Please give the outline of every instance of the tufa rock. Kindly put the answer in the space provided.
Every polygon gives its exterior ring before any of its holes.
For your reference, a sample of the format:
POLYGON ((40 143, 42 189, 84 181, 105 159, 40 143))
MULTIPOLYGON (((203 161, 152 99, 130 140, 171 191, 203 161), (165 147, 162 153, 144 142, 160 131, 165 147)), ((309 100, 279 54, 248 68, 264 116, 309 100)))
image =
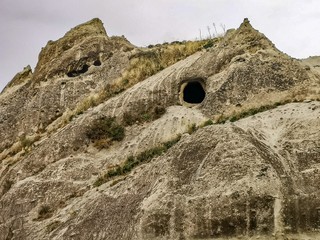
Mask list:
POLYGON ((138 55, 147 55, 151 59, 159 57, 154 52, 136 48, 123 38, 107 37, 100 20, 95 19, 73 29, 62 38, 49 44, 41 51, 36 70, 29 80, 7 88, 0 96, 0 176, 0 239, 203 239, 295 239, 300 238, 319 239, 320 171, 320 118, 320 78, 314 70, 305 70, 305 64, 293 59, 276 49, 273 43, 251 26, 248 20, 222 38, 212 40, 211 47, 200 51, 127 88, 117 89, 124 79, 122 73, 130 68, 132 73, 142 73, 138 55), (90 104, 85 110, 72 115, 70 109, 78 108, 82 104, 90 104), (97 104, 90 102, 107 92, 108 96, 97 104), (99 59, 101 65, 93 63, 99 59))
POLYGON ((21 84, 24 83, 32 78, 32 70, 30 65, 29 65, 25 67, 24 68, 21 72, 20 72, 16 74, 13 78, 7 85, 3 90, 2 92, 5 92, 6 90, 7 89, 21 84))
POLYGON ((5 89, 4 94, 0 96, 1 101, 6 103, 0 109, 1 116, 0 133, 1 139, 5 139, 0 145, 0 149, 13 144, 18 138, 17 132, 23 132, 27 135, 32 135, 41 132, 51 123, 60 116, 68 109, 73 109, 77 103, 85 98, 94 91, 97 91, 121 76, 122 72, 129 66, 130 49, 135 48, 125 39, 120 37, 116 38, 109 38, 106 34, 101 21, 96 18, 90 21, 72 29, 62 38, 56 41, 49 42, 39 55, 39 61, 34 72, 31 76, 31 70, 25 70, 14 78, 5 89), (19 84, 20 88, 12 88, 13 85, 19 84), (7 131, 8 127, 18 131, 7 131), (23 80, 26 73, 28 81, 23 80))

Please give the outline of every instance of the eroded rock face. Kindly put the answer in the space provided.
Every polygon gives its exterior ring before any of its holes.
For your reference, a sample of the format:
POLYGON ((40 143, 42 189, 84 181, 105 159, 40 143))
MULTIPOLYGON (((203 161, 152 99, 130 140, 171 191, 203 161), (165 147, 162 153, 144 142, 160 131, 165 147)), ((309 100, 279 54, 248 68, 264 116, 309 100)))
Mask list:
MULTIPOLYGON (((95 19, 73 29, 62 38, 47 45, 40 54, 38 64, 33 75, 29 74, 27 79, 7 87, 0 97, 0 112, 3 113, 0 125, 1 146, 14 145, 19 132, 32 133, 44 129, 39 138, 30 146, 19 152, 8 154, 6 149, 0 155, 0 239, 224 239, 247 239, 251 237, 262 239, 295 239, 305 235, 311 239, 319 239, 319 196, 318 177, 320 157, 320 101, 310 101, 287 104, 232 123, 208 125, 208 119, 220 113, 226 113, 244 106, 270 104, 278 100, 275 96, 289 96, 299 90, 309 97, 306 86, 312 87, 312 94, 319 93, 319 78, 298 62, 279 52, 265 36, 252 28, 247 19, 236 31, 231 31, 210 49, 200 51, 152 76, 77 116, 59 129, 55 123, 67 109, 75 106, 83 97, 96 91, 117 78, 128 65, 133 46, 122 38, 108 37, 100 20, 95 19), (87 133, 101 117, 113 117, 125 128, 125 138, 101 150, 88 137, 87 133), (128 173, 109 178, 96 188, 96 180, 116 166, 123 166, 129 157, 143 154, 180 135, 180 141, 165 152, 139 164, 128 173), (189 84, 200 85, 205 94, 204 99, 198 102, 186 101, 184 89, 189 84), (155 118, 151 116, 153 109, 166 110, 155 118), (46 133, 45 126, 53 130, 46 133)), ((192 88, 188 91, 188 98, 193 99, 192 88)))
POLYGON ((15 86, 23 83, 24 82, 29 81, 32 77, 32 70, 30 65, 29 65, 25 67, 21 72, 17 73, 14 77, 7 85, 3 90, 2 92, 4 92, 7 90, 5 89, 11 88, 15 86))
POLYGON ((2 103, 0 110, 1 119, 0 124, 0 137, 5 140, 0 143, 0 149, 4 149, 12 145, 21 134, 32 135, 43 131, 51 123, 60 116, 68 109, 73 109, 77 103, 93 92, 118 78, 128 65, 129 61, 130 51, 134 48, 126 39, 119 37, 108 37, 102 23, 99 19, 94 19, 90 21, 70 30, 64 37, 56 41, 49 41, 46 47, 43 48, 39 56, 39 61, 32 76, 30 68, 26 69, 15 77, 5 89, 0 98, 2 103), (15 129, 15 131, 7 131, 8 128, 15 129))

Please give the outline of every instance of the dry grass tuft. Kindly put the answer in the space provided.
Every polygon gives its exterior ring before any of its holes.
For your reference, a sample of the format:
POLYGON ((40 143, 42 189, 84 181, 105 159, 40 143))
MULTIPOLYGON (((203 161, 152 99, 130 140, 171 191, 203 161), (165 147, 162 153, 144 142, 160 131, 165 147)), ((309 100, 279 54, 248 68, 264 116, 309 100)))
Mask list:
POLYGON ((279 106, 295 102, 302 102, 306 100, 315 101, 320 101, 319 93, 320 95, 320 89, 304 87, 299 87, 283 92, 268 93, 266 98, 260 95, 257 95, 257 99, 254 99, 249 102, 245 103, 240 108, 234 107, 229 108, 231 109, 226 109, 224 113, 214 116, 215 123, 219 124, 223 124, 228 121, 234 122, 240 119, 248 117, 256 114, 262 112, 273 109, 279 106), (262 98, 264 100, 258 100, 262 98))
MULTIPOLYGON (((105 174, 101 176, 95 181, 93 185, 94 187, 98 187, 107 182, 115 177, 125 175, 131 172, 135 167, 140 165, 143 163, 147 162, 156 157, 161 155, 166 152, 180 140, 181 136, 180 135, 175 138, 170 141, 169 141, 162 143, 158 146, 156 146, 150 149, 148 149, 142 152, 136 156, 129 156, 124 163, 120 166, 119 165, 108 170, 105 174)), ((115 185, 118 181, 111 183, 111 185, 115 185)))

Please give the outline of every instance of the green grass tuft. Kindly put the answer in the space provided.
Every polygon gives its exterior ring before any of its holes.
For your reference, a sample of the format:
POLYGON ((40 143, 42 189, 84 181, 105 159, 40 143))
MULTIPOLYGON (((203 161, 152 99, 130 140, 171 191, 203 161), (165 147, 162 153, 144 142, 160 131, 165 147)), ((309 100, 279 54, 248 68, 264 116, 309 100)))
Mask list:
POLYGON ((103 117, 99 119, 98 119, 94 122, 92 127, 87 131, 87 135, 89 139, 93 140, 97 140, 107 138, 105 137, 109 138, 114 141, 120 141, 124 138, 125 134, 125 130, 123 126, 118 123, 114 117, 103 117))

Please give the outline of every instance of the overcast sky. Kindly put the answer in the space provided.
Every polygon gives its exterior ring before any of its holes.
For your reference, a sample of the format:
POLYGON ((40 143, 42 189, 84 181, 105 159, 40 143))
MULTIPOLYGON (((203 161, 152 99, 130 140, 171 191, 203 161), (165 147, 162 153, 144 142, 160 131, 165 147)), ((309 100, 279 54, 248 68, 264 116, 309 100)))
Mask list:
POLYGON ((207 27, 215 23, 220 31, 220 24, 225 25, 227 29, 238 27, 246 16, 254 27, 265 34, 280 50, 296 58, 303 58, 313 55, 320 55, 320 0, 314 0, 85 0, 0 0, 0 91, 12 79, 14 75, 28 65, 34 69, 41 49, 50 40, 55 40, 61 37, 72 27, 96 17, 102 20, 109 36, 114 35, 125 35, 129 41, 138 46, 144 46, 154 43, 161 43, 167 41, 195 39, 199 37, 199 29, 203 30, 202 35, 207 35, 207 27))

